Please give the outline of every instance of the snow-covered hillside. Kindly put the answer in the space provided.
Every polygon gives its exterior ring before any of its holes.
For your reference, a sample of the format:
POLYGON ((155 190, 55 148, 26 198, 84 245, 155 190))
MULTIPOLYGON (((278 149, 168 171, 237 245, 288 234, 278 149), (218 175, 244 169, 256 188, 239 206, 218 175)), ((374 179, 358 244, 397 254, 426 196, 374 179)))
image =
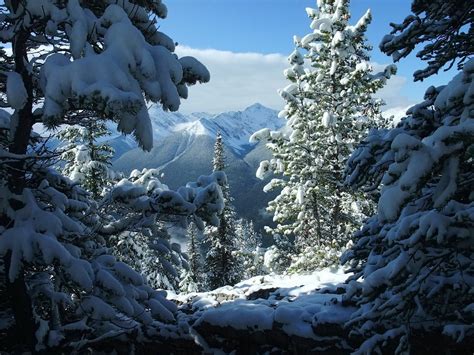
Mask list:
POLYGON ((199 115, 208 115, 206 114, 199 113, 187 115, 177 112, 166 112, 154 104, 149 110, 149 114, 151 119, 153 131, 153 136, 155 141, 159 141, 161 138, 165 137, 174 132, 177 126, 182 124, 191 123, 197 120, 202 116, 199 115))

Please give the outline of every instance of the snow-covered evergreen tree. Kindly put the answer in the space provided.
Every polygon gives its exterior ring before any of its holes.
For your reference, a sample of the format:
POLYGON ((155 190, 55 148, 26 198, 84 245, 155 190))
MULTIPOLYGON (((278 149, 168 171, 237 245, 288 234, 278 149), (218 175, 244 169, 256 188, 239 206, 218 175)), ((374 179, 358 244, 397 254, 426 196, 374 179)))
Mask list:
MULTIPOLYGON (((181 252, 179 244, 172 242, 164 223, 159 220, 164 216, 158 212, 152 215, 156 221, 152 224, 148 223, 144 226, 139 223, 129 221, 129 230, 121 230, 116 234, 111 234, 105 239, 113 254, 119 260, 125 262, 146 277, 147 281, 152 287, 170 290, 177 290, 180 282, 180 275, 188 270, 185 255, 181 252)), ((62 160, 66 162, 62 172, 73 180, 80 183, 97 201, 104 193, 103 188, 107 185, 110 190, 114 179, 120 176, 110 168, 113 148, 106 143, 97 143, 96 140, 109 134, 104 122, 87 120, 86 127, 67 127, 58 134, 59 138, 69 143, 63 149, 61 156, 62 160)), ((153 169, 145 169, 141 171, 133 171, 128 180, 145 187, 148 195, 154 194, 154 189, 169 189, 159 181, 160 172, 153 169)), ((107 198, 101 202, 101 210, 108 215, 103 219, 107 221, 111 214, 122 217, 129 216, 130 209, 122 204, 109 204, 114 200, 107 198)), ((141 215, 136 219, 141 222, 141 215)))
POLYGON ((92 118, 81 122, 81 126, 73 126, 67 127, 59 132, 58 137, 62 142, 66 143, 60 158, 65 162, 63 169, 63 174, 67 176, 72 180, 81 184, 85 189, 91 193, 93 198, 97 200, 101 195, 105 186, 110 185, 111 180, 115 178, 116 174, 111 168, 111 160, 115 151, 110 145, 105 142, 98 142, 97 140, 110 134, 104 122, 92 118))
MULTIPOLYGON (((1 52, 0 97, 14 113, 7 116, 2 114, 2 122, 8 120, 8 140, 0 145, 0 169, 5 183, 0 185, 0 254, 3 258, 3 272, 6 282, 4 291, 10 301, 11 321, 9 343, 18 352, 65 346, 75 349, 97 346, 111 336, 116 341, 151 337, 164 322, 173 321, 175 306, 166 300, 163 293, 155 291, 145 283, 142 276, 109 254, 103 236, 112 230, 116 232, 128 225, 128 220, 116 215, 114 220, 104 224, 85 191, 47 166, 49 156, 37 154, 31 143, 33 124, 40 122, 49 127, 81 123, 83 111, 94 111, 94 117, 110 119, 117 122, 120 132, 134 134, 140 146, 147 150, 151 149, 153 140, 145 99, 161 103, 166 110, 178 110, 180 98, 187 97, 187 85, 209 80, 209 73, 203 65, 191 57, 178 58, 174 53, 175 43, 157 29, 157 19, 166 17, 166 7, 158 0, 91 1, 87 0, 10 0, 0 3, 0 40, 12 49, 1 52)), ((205 220, 212 221, 222 205, 215 174, 177 192, 163 191, 145 197, 141 189, 129 189, 122 184, 113 189, 115 197, 146 218, 151 212, 177 211, 184 215, 199 214, 205 220)))
MULTIPOLYGON (((230 194, 230 189, 227 183, 222 188, 223 199, 225 206, 219 217, 219 227, 208 227, 205 237, 208 241, 209 247, 205 259, 205 269, 208 289, 214 289, 226 285, 232 285, 241 280, 241 266, 238 262, 236 251, 236 213, 232 204, 233 200, 230 194)), ((213 167, 213 172, 224 171, 226 167, 225 158, 224 147, 221 134, 218 132, 214 148, 213 167)))
POLYGON ((302 38, 295 37, 296 50, 288 57, 291 67, 284 72, 291 84, 279 91, 287 103, 280 115, 288 120, 283 131, 275 132, 265 129, 255 133, 250 140, 269 139, 268 146, 274 155, 273 159, 261 163, 256 175, 262 177, 271 172, 284 176, 271 180, 264 190, 281 189, 280 193, 269 205, 268 210, 273 213, 277 227, 268 229, 284 237, 294 236, 298 254, 307 258, 310 253, 316 257, 303 263, 295 259, 295 265, 300 265, 307 270, 313 270, 320 265, 319 253, 314 252, 315 248, 335 247, 340 250, 349 241, 351 233, 360 225, 364 214, 360 212, 367 201, 362 195, 352 194, 344 189, 342 175, 345 163, 354 145, 367 133, 369 128, 383 123, 380 111, 382 101, 373 97, 374 93, 383 86, 396 69, 393 65, 386 67, 384 72, 375 74, 369 61, 370 46, 366 43, 365 33, 371 20, 371 14, 368 10, 355 25, 349 25, 349 0, 319 0, 317 9, 308 8, 307 13, 311 20, 311 32, 302 38))
MULTIPOLYGON (((156 213, 152 215, 156 221, 152 224, 148 223, 144 226, 128 220, 129 230, 122 230, 118 233, 109 235, 105 240, 113 255, 119 260, 126 263, 145 276, 151 287, 171 290, 178 290, 180 275, 188 270, 185 256, 181 251, 179 244, 171 242, 171 238, 166 229, 165 223, 161 222, 162 214, 156 213)), ((106 143, 100 143, 96 140, 109 134, 104 122, 93 120, 86 120, 84 128, 75 126, 65 128, 58 134, 59 138, 68 143, 62 150, 61 159, 66 162, 62 172, 74 181, 80 183, 97 200, 107 192, 102 189, 107 186, 109 190, 113 185, 113 178, 121 177, 110 168, 113 148, 106 143)), ((147 188, 147 194, 153 194, 155 189, 169 189, 159 181, 160 171, 145 168, 142 172, 134 171, 130 176, 128 180, 147 188)), ((130 209, 122 204, 109 204, 113 199, 106 198, 101 204, 101 210, 109 216, 113 213, 121 217, 129 216, 130 209)), ((106 222, 109 217, 105 217, 106 222)))
POLYGON ((184 273, 180 285, 180 290, 187 293, 192 292, 197 292, 202 290, 205 284, 204 271, 203 258, 202 258, 198 232, 198 229, 194 223, 190 223, 187 230, 187 234, 188 242, 186 251, 189 268, 184 273))
MULTIPOLYGON (((347 325, 353 329, 353 334, 365 340, 358 353, 386 352, 404 353, 447 352, 471 353, 474 347, 474 247, 474 59, 466 60, 461 71, 445 86, 427 88, 424 102, 410 108, 396 128, 373 130, 349 159, 346 172, 348 184, 359 188, 374 189, 381 186, 377 212, 356 235, 356 244, 343 256, 343 261, 351 266, 353 272, 344 299, 359 307, 347 325)), ((433 19, 429 10, 421 26, 414 32, 419 20, 410 15, 404 23, 412 22, 414 26, 399 26, 401 34, 389 38, 392 44, 396 44, 403 53, 409 52, 416 43, 431 42, 432 34, 446 31, 447 35, 458 32, 458 11, 464 11, 466 6, 471 8, 470 25, 472 30, 472 4, 453 8, 461 3, 457 1, 431 2, 414 1, 413 9, 425 4, 427 10, 439 7, 433 19), (441 18, 440 8, 452 9, 457 15, 452 17, 448 11, 441 18)), ((458 59, 449 43, 434 54, 441 64, 445 58, 458 59)), ((460 36, 460 60, 474 53, 464 51, 472 46, 472 37, 460 36)), ((430 67, 417 75, 420 79, 437 71, 438 64, 430 62, 430 67)), ((385 37, 381 47, 390 53, 391 49, 385 37)))
POLYGON ((239 219, 236 224, 236 254, 242 266, 243 273, 242 274, 242 279, 246 279, 263 274, 263 254, 261 244, 262 240, 262 236, 255 230, 253 222, 243 219, 239 219))
POLYGON ((142 274, 146 279, 149 285, 156 289, 163 289, 167 290, 178 291, 181 280, 180 276, 188 270, 188 263, 186 255, 182 252, 179 244, 171 242, 171 238, 167 231, 166 226, 157 220, 154 225, 147 228, 139 228, 135 231, 129 231, 123 232, 118 235, 113 235, 107 238, 107 243, 110 247, 113 255, 117 257, 117 259, 126 263, 142 274))
POLYGON ((226 159, 224 150, 224 146, 221 133, 217 131, 216 138, 216 139, 214 147, 214 154, 212 163, 213 169, 213 171, 224 171, 227 166, 225 161, 226 159))
MULTIPOLYGON (((199 206, 197 202, 192 204, 186 198, 196 199, 196 192, 189 188, 181 188, 179 197, 158 179, 162 173, 155 169, 143 169, 142 171, 134 170, 127 179, 123 179, 112 188, 101 201, 100 209, 105 226, 97 231, 105 236, 106 242, 118 259, 132 266, 146 277, 152 286, 176 291, 179 289, 180 275, 189 269, 189 263, 179 244, 171 242, 171 238, 166 228, 165 222, 171 222, 181 224, 186 224, 189 214, 188 208, 193 208, 194 212, 193 218, 198 221, 209 220, 205 213, 220 203, 217 196, 199 206), (147 201, 159 201, 158 205, 147 206, 147 201)), ((215 215, 214 225, 219 221, 215 215)), ((202 194, 206 191, 201 186, 202 194)))
POLYGON ((294 256, 296 252, 294 244, 290 240, 287 236, 282 236, 278 234, 273 234, 274 244, 269 247, 265 250, 264 257, 264 269, 267 273, 286 274, 292 262, 292 256, 294 256))

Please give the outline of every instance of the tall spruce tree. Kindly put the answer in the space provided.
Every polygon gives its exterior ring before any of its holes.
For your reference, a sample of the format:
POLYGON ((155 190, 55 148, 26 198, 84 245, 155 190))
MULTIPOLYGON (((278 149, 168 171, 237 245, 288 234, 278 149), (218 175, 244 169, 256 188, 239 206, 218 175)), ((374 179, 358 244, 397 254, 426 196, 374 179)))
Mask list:
POLYGON ((242 279, 246 279, 263 274, 263 254, 261 246, 262 240, 262 235, 255 230, 253 222, 243 219, 239 219, 236 224, 236 235, 237 237, 236 242, 237 256, 242 266, 242 279))
POLYGON ((415 1, 412 6, 415 15, 408 16, 401 25, 392 25, 398 34, 385 37, 381 45, 382 50, 391 53, 396 49, 408 54, 415 44, 428 42, 420 57, 429 59, 428 68, 415 72, 415 80, 435 74, 446 60, 459 61, 461 70, 446 86, 427 88, 423 102, 410 108, 396 128, 373 130, 352 155, 348 162, 346 183, 354 187, 370 189, 381 188, 377 211, 356 235, 357 242, 343 257, 343 261, 351 266, 352 276, 343 299, 360 308, 352 316, 347 325, 353 329, 352 334, 365 340, 357 353, 471 353, 474 349, 474 116, 474 59, 464 59, 473 55, 472 36, 474 4, 470 2, 450 1, 415 1), (443 39, 454 35, 459 44, 459 52, 443 39), (467 15, 469 20, 459 29, 460 19, 467 15), (432 45, 437 49, 426 58, 427 51, 432 45), (422 12, 426 15, 422 20, 416 17, 422 12))
POLYGON ((198 229, 194 223, 190 223, 187 230, 188 244, 187 253, 189 269, 184 272, 180 285, 180 290, 184 292, 197 292, 202 290, 204 285, 204 275, 203 258, 202 258, 198 232, 198 229))
POLYGON ((80 183, 85 189, 91 193, 93 198, 97 200, 101 195, 105 186, 110 185, 116 174, 111 168, 111 160, 115 151, 110 145, 105 142, 98 142, 99 139, 107 136, 109 132, 104 122, 91 118, 81 122, 81 126, 75 126, 67 127, 58 133, 58 138, 66 143, 60 158, 65 162, 63 173, 74 181, 80 183))
MULTIPOLYGON (((222 187, 223 198, 225 206, 219 217, 219 226, 209 228, 206 234, 209 242, 209 249, 206 254, 205 267, 208 289, 214 289, 226 285, 232 285, 241 280, 241 272, 236 253, 236 214, 232 203, 233 199, 230 194, 230 189, 228 183, 222 187)), ((220 133, 218 131, 214 147, 213 168, 214 172, 221 171, 225 171, 226 165, 223 141, 220 133)))
POLYGON ((295 37, 296 50, 288 57, 291 67, 284 72, 291 84, 279 91, 287 103, 280 116, 287 119, 286 128, 280 132, 271 132, 265 129, 256 133, 250 140, 267 139, 271 142, 267 145, 273 153, 274 159, 261 162, 257 176, 262 177, 271 172, 284 176, 273 179, 264 189, 281 189, 280 194, 269 203, 268 210, 273 213, 277 226, 268 230, 283 237, 294 236, 297 250, 301 257, 307 258, 313 255, 314 259, 296 263, 306 270, 311 270, 328 262, 319 258, 322 253, 314 253, 314 248, 330 247, 340 249, 346 245, 354 229, 358 228, 364 216, 367 201, 364 196, 347 192, 343 185, 342 175, 345 163, 354 145, 372 128, 383 122, 380 110, 383 102, 372 96, 397 69, 391 64, 382 72, 374 75, 368 51, 372 48, 367 44, 365 33, 371 20, 370 10, 366 12, 354 26, 349 25, 349 0, 319 0, 317 9, 305 9, 311 21, 312 32, 302 38, 295 37))

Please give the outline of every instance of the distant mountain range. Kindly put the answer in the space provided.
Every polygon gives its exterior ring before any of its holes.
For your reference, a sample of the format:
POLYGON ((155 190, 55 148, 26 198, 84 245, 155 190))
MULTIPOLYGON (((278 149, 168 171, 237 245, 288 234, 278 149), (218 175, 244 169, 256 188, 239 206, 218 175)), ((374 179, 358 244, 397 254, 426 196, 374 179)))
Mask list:
POLYGON ((228 112, 215 115, 203 113, 194 113, 190 115, 165 112, 153 106, 150 110, 155 143, 152 151, 147 153, 138 148, 132 138, 114 132, 108 142, 117 150, 113 165, 116 170, 128 173, 133 169, 156 168, 163 172, 163 182, 173 189, 195 180, 200 175, 209 174, 212 170, 213 148, 218 130, 222 134, 228 166, 226 170, 235 207, 239 216, 251 219, 260 227, 271 222, 271 218, 264 211, 268 201, 275 196, 261 191, 266 182, 256 178, 255 173, 261 160, 268 159, 271 155, 263 144, 249 144, 249 136, 261 128, 279 129, 285 122, 277 117, 277 112, 260 104, 255 104, 242 111, 228 112))

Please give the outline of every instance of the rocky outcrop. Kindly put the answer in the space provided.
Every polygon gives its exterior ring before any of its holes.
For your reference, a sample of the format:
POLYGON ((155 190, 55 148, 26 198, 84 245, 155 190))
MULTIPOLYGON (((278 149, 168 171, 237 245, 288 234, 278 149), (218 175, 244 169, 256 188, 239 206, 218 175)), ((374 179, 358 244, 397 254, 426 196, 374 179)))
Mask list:
POLYGON ((222 327, 213 325, 206 322, 203 322, 194 328, 206 342, 209 348, 218 349, 222 349, 224 352, 229 353, 235 350, 237 354, 261 354, 265 353, 276 354, 308 354, 312 353, 325 354, 350 354, 355 349, 347 341, 344 337, 346 333, 343 329, 335 327, 329 328, 325 336, 316 336, 313 338, 305 338, 298 336, 289 334, 283 330, 283 325, 275 322, 273 328, 266 330, 242 329, 236 329, 228 326, 222 327))
POLYGON ((264 278, 255 278, 235 288, 226 287, 206 293, 192 295, 186 299, 181 299, 179 319, 181 323, 186 322, 192 334, 201 347, 202 353, 211 353, 221 350, 225 353, 246 354, 308 354, 312 353, 323 354, 350 354, 360 343, 358 338, 349 338, 349 330, 343 326, 356 308, 352 305, 343 305, 341 295, 346 285, 341 284, 320 289, 313 289, 303 286, 298 280, 283 287, 276 287, 264 278))

